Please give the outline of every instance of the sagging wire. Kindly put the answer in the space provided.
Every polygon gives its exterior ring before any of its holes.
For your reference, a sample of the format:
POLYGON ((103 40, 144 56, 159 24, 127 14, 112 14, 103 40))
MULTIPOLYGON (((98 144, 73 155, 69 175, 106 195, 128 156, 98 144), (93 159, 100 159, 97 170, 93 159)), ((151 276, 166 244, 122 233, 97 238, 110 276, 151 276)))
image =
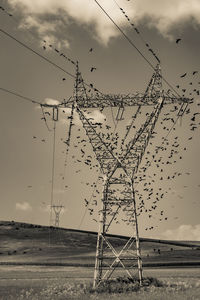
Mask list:
POLYGON ((54 198, 54 185, 55 169, 55 160, 56 144, 56 121, 54 121, 53 134, 53 141, 52 158, 52 164, 51 185, 51 189, 50 206, 50 211, 49 228, 49 247, 51 243, 51 233, 52 217, 52 209, 54 198))
POLYGON ((24 100, 28 101, 34 104, 37 104, 41 105, 41 104, 40 102, 27 97, 22 95, 10 90, 0 87, 0 91, 1 90, 8 93, 16 96, 23 99, 24 100))
POLYGON ((68 156, 70 145, 72 131, 72 127, 74 124, 73 125, 74 115, 74 108, 75 110, 74 102, 73 102, 71 111, 71 115, 67 118, 71 120, 70 121, 67 137, 66 141, 64 143, 66 144, 66 148, 64 164, 63 174, 62 179, 61 186, 61 190, 64 190, 65 179, 66 173, 66 169, 68 160, 68 156))
MULTIPOLYGON (((60 53, 60 57, 64 57, 67 61, 75 65, 75 61, 70 58, 62 52, 56 48, 53 44, 51 44, 47 45, 57 53, 60 53)), ((13 14, 12 14, 4 8, 5 7, 0 6, 0 10, 4 13, 10 17, 12 17, 12 21, 13 19, 18 26, 18 21, 13 14)), ((28 33, 32 35, 33 38, 35 38, 35 36, 31 30, 29 29, 26 28, 28 27, 23 27, 23 31, 24 30, 28 33)), ((44 39, 43 41, 45 45, 46 45, 47 42, 44 39)), ((43 49, 46 49, 46 47, 47 46, 43 46, 43 49)))
POLYGON ((141 33, 135 25, 134 23, 131 23, 131 21, 127 14, 124 10, 124 9, 120 7, 116 0, 113 0, 120 10, 124 16, 128 21, 130 25, 134 28, 135 32, 139 35, 140 38, 147 48, 149 52, 153 53, 152 54, 159 64, 160 64, 160 60, 153 50, 150 46, 142 36, 141 33))
MULTIPOLYGON (((155 72, 156 70, 156 69, 153 65, 145 56, 138 48, 133 42, 121 28, 106 11, 99 3, 97 0, 94 0, 95 2, 100 8, 103 12, 110 20, 120 32, 122 34, 132 47, 136 48, 135 49, 140 55, 155 72)), ((161 77, 166 84, 173 90, 178 97, 182 97, 180 95, 171 84, 167 81, 163 75, 161 75, 161 77)))

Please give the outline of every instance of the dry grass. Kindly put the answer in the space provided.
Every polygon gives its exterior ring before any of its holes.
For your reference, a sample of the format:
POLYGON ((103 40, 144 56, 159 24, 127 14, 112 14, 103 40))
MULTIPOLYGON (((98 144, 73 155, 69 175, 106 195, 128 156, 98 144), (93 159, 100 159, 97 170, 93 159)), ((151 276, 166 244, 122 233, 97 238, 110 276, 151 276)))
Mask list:
POLYGON ((128 291, 128 289, 123 291, 119 287, 124 285, 116 284, 116 291, 114 288, 110 289, 106 287, 98 292, 94 292, 92 289, 91 283, 79 282, 74 283, 70 282, 63 284, 54 284, 50 283, 44 288, 26 288, 22 289, 20 288, 12 294, 12 290, 10 290, 8 294, 4 296, 0 294, 0 299, 5 300, 87 300, 91 299, 98 300, 103 300, 107 299, 114 300, 170 300, 200 300, 200 282, 192 283, 188 284, 187 281, 182 280, 172 284, 170 283, 165 284, 155 279, 148 281, 149 285, 139 288, 137 284, 133 283, 132 291, 128 291))

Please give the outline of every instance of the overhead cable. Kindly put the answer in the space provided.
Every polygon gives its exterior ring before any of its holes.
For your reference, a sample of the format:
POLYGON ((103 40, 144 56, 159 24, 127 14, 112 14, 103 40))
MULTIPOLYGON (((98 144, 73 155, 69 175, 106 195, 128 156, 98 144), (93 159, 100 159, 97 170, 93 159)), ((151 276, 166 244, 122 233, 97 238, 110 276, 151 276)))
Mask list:
MULTIPOLYGON (((133 42, 120 27, 105 10, 99 3, 97 0, 94 0, 95 2, 100 8, 104 13, 111 21, 115 26, 121 33, 130 44, 131 46, 135 48, 135 49, 149 65, 155 72, 156 70, 156 69, 153 65, 145 56, 137 47, 133 42)), ((178 93, 172 85, 161 75, 162 78, 165 83, 180 97, 179 93, 178 93)))

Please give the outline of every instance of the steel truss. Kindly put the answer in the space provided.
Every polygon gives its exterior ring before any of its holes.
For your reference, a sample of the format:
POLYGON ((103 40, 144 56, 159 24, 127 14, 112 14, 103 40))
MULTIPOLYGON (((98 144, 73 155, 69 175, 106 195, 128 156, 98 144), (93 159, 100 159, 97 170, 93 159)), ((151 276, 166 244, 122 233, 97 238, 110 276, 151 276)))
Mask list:
POLYGON ((104 176, 104 180, 102 198, 102 207, 100 211, 100 217, 96 251, 96 255, 93 287, 97 287, 102 282, 109 279, 116 270, 120 268, 124 269, 128 276, 132 278, 137 269, 140 283, 142 285, 142 261, 141 257, 138 227, 134 186, 134 176, 135 176, 152 134, 160 113, 164 104, 179 103, 183 103, 179 114, 183 113, 189 101, 189 99, 165 95, 162 89, 162 79, 160 65, 157 66, 144 95, 125 96, 121 95, 114 96, 108 95, 103 96, 96 93, 96 97, 87 95, 83 79, 77 65, 74 99, 75 107, 91 144, 104 176), (133 106, 138 105, 138 111, 142 105, 153 105, 153 110, 144 123, 136 133, 119 156, 113 153, 112 145, 104 141, 100 134, 97 133, 96 129, 98 125, 93 124, 84 114, 81 109, 95 107, 102 108, 110 106, 113 107, 119 107, 117 116, 122 118, 123 112, 125 106, 133 106), (107 236, 108 231, 121 212, 127 216, 123 221, 133 226, 133 234, 120 251, 112 244, 107 236))
MULTIPOLYGON (((170 96, 162 91, 162 78, 160 65, 157 66, 144 94, 137 93, 133 95, 103 95, 98 92, 94 95, 88 95, 77 62, 76 69, 76 78, 74 90, 74 97, 66 103, 62 104, 65 107, 71 107, 77 111, 84 128, 100 166, 104 180, 101 205, 98 235, 97 241, 95 265, 93 286, 96 287, 104 281, 110 279, 114 271, 123 269, 131 279, 137 271, 140 284, 142 284, 142 264, 137 217, 136 204, 134 188, 134 178, 146 149, 163 106, 163 105, 177 103, 182 104, 178 114, 182 116, 191 100, 183 97, 170 96), (153 106, 152 111, 140 128, 131 139, 119 155, 114 154, 112 145, 103 139, 101 135, 97 131, 98 124, 93 124, 89 118, 84 113, 81 109, 92 108, 97 108, 102 109, 106 107, 118 107, 117 120, 123 119, 124 108, 128 106, 138 106, 136 113, 133 117, 133 123, 142 106, 153 106), (119 215, 125 215, 123 221, 128 224, 132 224, 133 230, 132 235, 121 250, 111 243, 107 235, 108 231, 116 220, 119 219, 119 215)), ((122 143, 123 145, 132 125, 132 123, 128 128, 122 143)), ((69 138, 66 143, 69 145, 69 138)))
POLYGON ((51 207, 53 208, 55 215, 55 220, 54 225, 55 227, 59 227, 60 215, 61 212, 64 207, 63 205, 52 205, 51 207))

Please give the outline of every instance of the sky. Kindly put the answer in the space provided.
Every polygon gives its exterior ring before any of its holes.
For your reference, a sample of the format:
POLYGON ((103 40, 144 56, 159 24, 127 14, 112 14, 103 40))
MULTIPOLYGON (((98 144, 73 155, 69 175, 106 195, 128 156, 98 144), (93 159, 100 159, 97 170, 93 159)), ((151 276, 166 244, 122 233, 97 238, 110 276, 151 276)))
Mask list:
MULTIPOLYGON (((191 240, 200 240, 199 199, 200 186, 199 171, 200 166, 199 155, 200 146, 199 133, 200 116, 195 116, 195 129, 191 130, 191 119, 194 113, 200 112, 198 91, 200 87, 200 61, 199 57, 200 39, 200 2, 196 0, 99 0, 98 2, 135 45, 130 44, 106 15, 94 0, 46 0, 42 1, 18 0, 1 0, 0 27, 4 32, 0 31, 1 55, 0 87, 32 99, 40 103, 58 103, 73 96, 75 69, 75 65, 59 54, 63 53, 73 61, 79 60, 79 68, 86 83, 91 83, 103 93, 118 94, 129 94, 137 91, 144 93, 153 72, 151 65, 155 67, 157 62, 145 44, 147 43, 161 61, 162 75, 181 96, 193 98, 194 103, 190 105, 190 112, 178 121, 168 138, 167 150, 162 154, 163 161, 167 161, 171 146, 178 135, 179 152, 177 162, 169 165, 163 164, 164 180, 160 180, 160 174, 155 161, 148 169, 146 182, 153 184, 155 192, 161 188, 163 195, 157 204, 157 209, 138 217, 140 237, 191 240), (12 39, 5 32, 12 36, 63 69, 54 66, 12 39), (176 171, 182 175, 170 179, 176 171), (130 21, 124 15, 119 7, 123 8, 130 21), (135 27, 139 30, 140 34, 136 34, 135 27), (71 76, 62 70, 69 72, 71 76), (91 72, 92 67, 96 68, 91 72)), ((0 219, 49 225, 52 183, 53 123, 50 110, 45 110, 49 131, 44 122, 40 105, 26 101, 1 89, 0 94, 1 107, 0 114, 1 148, 0 162, 1 168, 0 176, 1 200, 0 219)), ((92 156, 93 166, 98 165, 79 119, 75 116, 71 142, 65 167, 66 139, 69 126, 69 109, 59 111, 59 120, 56 125, 53 204, 65 206, 60 215, 60 227, 98 231, 98 212, 102 182, 98 179, 99 167, 89 168, 80 157, 83 144, 79 143, 79 139, 87 140, 84 152, 92 156), (92 216, 85 205, 85 199, 91 203, 97 198, 97 208, 92 216)), ((164 108, 155 129, 158 133, 152 141, 150 148, 151 155, 167 133, 163 128, 162 121, 169 112, 172 118, 177 118, 172 106, 164 108)), ((102 113, 96 110, 90 112, 97 122, 106 122, 114 129, 114 123, 110 109, 105 109, 102 113)), ((143 181, 136 185, 136 202, 141 196, 149 210, 155 200, 153 195, 149 200, 143 181)), ((126 125, 130 123, 131 115, 135 113, 134 109, 125 111, 125 120, 119 122, 117 130, 122 136, 126 125)), ((132 226, 121 223, 113 227, 113 233, 131 234, 132 226)), ((140 121, 144 122, 146 110, 140 116, 140 121)), ((164 83, 163 88, 167 91, 171 88, 164 83)), ((116 117, 117 110, 112 112, 116 117)), ((168 120, 167 127, 172 125, 168 120)))

